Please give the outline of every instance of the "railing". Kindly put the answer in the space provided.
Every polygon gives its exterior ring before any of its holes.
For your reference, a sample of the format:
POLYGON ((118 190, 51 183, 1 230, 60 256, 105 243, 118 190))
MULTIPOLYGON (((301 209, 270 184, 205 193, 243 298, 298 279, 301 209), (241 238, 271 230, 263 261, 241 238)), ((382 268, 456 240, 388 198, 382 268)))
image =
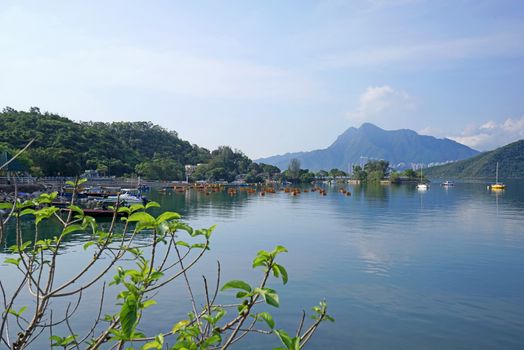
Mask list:
MULTIPOLYGON (((16 178, 16 182, 19 184, 31 184, 36 182, 36 178, 34 177, 29 177, 18 177, 16 178)), ((10 184, 14 183, 15 179, 12 177, 0 177, 0 184, 10 184)))

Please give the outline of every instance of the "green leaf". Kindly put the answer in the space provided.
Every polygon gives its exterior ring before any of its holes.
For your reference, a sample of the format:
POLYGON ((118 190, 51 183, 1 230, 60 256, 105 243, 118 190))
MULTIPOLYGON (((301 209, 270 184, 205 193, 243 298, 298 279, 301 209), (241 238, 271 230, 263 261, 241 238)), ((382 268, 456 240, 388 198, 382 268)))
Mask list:
POLYGON ((21 260, 21 258, 16 258, 18 259, 12 258, 6 258, 4 261, 4 263, 11 264, 18 266, 19 266, 19 264, 21 260))
POLYGON ((217 323, 220 319, 226 315, 226 310, 222 309, 220 309, 216 314, 214 317, 215 323, 217 323))
POLYGON ((77 224, 72 224, 74 225, 67 226, 62 232, 62 236, 66 236, 68 234, 72 232, 78 231, 82 231, 86 229, 81 225, 77 224))
POLYGON ((284 247, 279 245, 272 251, 277 254, 280 253, 284 252, 288 252, 288 250, 284 247))
POLYGON ((35 215, 35 211, 36 212, 34 209, 27 208, 29 209, 25 209, 21 211, 19 215, 21 216, 28 215, 35 215))
POLYGON ((275 334, 278 336, 281 341, 286 347, 288 349, 293 349, 293 342, 290 336, 283 330, 274 330, 275 334))
POLYGON ((139 210, 143 210, 144 209, 144 205, 142 204, 134 204, 129 207, 131 213, 135 212, 139 210))
POLYGON ((156 224, 158 225, 166 221, 168 221, 181 218, 180 214, 173 212, 167 211, 163 213, 156 218, 156 224))
POLYGON ((172 328, 172 332, 175 333, 184 328, 191 323, 190 322, 189 320, 181 320, 172 328))
POLYGON ((251 293, 246 292, 242 291, 240 291, 236 294, 236 298, 243 298, 249 296, 251 296, 251 293))
POLYGON ((148 300, 143 303, 143 307, 144 309, 157 304, 158 303, 154 300, 148 300))
POLYGON ((267 266, 268 258, 264 256, 257 256, 253 261, 252 267, 254 268, 258 266, 267 266))
POLYGON ((262 297, 266 302, 268 304, 275 307, 279 307, 279 297, 275 290, 269 288, 265 288, 261 289, 260 288, 256 288, 254 292, 257 293, 262 296, 262 297))
POLYGON ((145 209, 148 209, 154 207, 160 207, 160 204, 154 201, 151 201, 146 204, 145 209))
POLYGON ((138 222, 141 229, 142 228, 153 228, 155 225, 155 221, 154 217, 149 214, 145 212, 136 212, 129 216, 129 217, 127 221, 130 222, 138 222))
POLYGON ((191 245, 191 248, 195 248, 204 249, 204 248, 208 250, 209 250, 209 246, 208 248, 207 244, 201 243, 198 243, 191 245))
POLYGON ((273 269, 275 270, 276 268, 282 277, 282 280, 284 285, 287 284, 288 280, 288 275, 287 271, 283 266, 278 264, 274 264, 273 269))
POLYGON ((75 212, 76 212, 83 217, 84 215, 84 211, 79 207, 75 205, 71 205, 67 207, 69 209, 75 212))
POLYGON ((88 242, 83 245, 83 249, 85 250, 92 245, 96 243, 92 241, 90 241, 88 242))
POLYGON ((208 345, 216 344, 220 343, 222 339, 221 338, 219 334, 215 334, 205 340, 205 343, 208 345))
POLYGON ((125 213, 129 214, 130 213, 130 209, 129 207, 121 206, 123 207, 119 207, 117 211, 119 213, 125 213))
POLYGON ((24 306, 18 311, 11 309, 9 309, 8 312, 9 313, 17 317, 20 317, 22 314, 27 308, 27 306, 24 306))
POLYGON ((183 246, 189 248, 190 248, 190 246, 187 242, 183 241, 178 241, 177 240, 176 245, 183 246))
POLYGON ((163 344, 161 344, 155 340, 154 341, 147 343, 142 346, 142 350, 157 349, 162 349, 163 344))
POLYGON ((245 282, 240 280, 231 280, 224 285, 221 290, 222 291, 229 289, 242 289, 248 292, 251 292, 251 286, 245 282))
POLYGON ((262 312, 257 315, 264 320, 271 329, 273 329, 275 325, 275 322, 273 318, 269 313, 265 312, 262 312))
POLYGON ((10 209, 12 208, 12 204, 10 203, 0 203, 0 209, 10 209))
POLYGON ((215 229, 217 225, 214 225, 209 228, 204 230, 204 234, 207 239, 209 239, 212 233, 215 229))
POLYGON ((134 295, 130 295, 125 301, 120 312, 120 320, 122 331, 127 338, 130 338, 133 333, 138 317, 138 308, 137 301, 134 295))

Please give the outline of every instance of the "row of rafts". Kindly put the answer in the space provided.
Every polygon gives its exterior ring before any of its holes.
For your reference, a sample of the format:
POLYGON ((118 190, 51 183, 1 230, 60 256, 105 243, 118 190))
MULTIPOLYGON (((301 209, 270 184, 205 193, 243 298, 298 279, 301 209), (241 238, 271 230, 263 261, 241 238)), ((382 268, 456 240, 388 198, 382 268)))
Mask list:
MULTIPOLYGON (((214 186, 210 185, 211 186, 191 187, 187 186, 183 188, 175 188, 174 192, 185 192, 189 190, 195 190, 207 196, 211 195, 213 193, 221 192, 225 190, 229 196, 234 196, 240 193, 244 192, 251 195, 257 195, 264 196, 267 194, 274 194, 278 192, 282 192, 287 193, 292 196, 297 196, 302 193, 315 192, 322 196, 326 196, 327 194, 326 190, 318 186, 314 186, 310 188, 288 187, 284 187, 277 189, 273 187, 263 187, 259 189, 252 187, 244 186, 246 187, 231 187, 226 189, 223 187, 214 186)), ((346 196, 351 196, 351 192, 341 187, 338 192, 346 196)), ((167 193, 166 189, 160 191, 160 193, 167 193)))

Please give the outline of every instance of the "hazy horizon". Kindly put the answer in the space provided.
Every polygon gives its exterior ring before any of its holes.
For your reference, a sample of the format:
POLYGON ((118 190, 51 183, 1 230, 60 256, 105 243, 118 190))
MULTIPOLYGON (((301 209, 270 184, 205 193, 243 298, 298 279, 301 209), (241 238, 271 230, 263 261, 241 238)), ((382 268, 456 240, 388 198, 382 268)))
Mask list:
POLYGON ((405 0, 307 1, 296 3, 262 2, 171 2, 124 1, 77 3, 62 1, 41 2, 7 0, 0 5, 0 105, 26 111, 32 106, 78 121, 150 121, 177 132, 181 138, 210 149, 226 144, 241 150, 253 159, 291 152, 326 148, 347 128, 369 122, 387 130, 412 129, 422 134, 452 139, 480 151, 490 150, 524 137, 524 1, 447 1, 405 0))

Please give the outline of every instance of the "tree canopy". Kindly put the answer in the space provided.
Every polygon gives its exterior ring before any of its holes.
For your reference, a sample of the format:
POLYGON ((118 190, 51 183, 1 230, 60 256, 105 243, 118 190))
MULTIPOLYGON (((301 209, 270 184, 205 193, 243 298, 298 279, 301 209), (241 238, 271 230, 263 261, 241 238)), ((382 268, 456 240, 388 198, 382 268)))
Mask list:
POLYGON ((248 181, 257 182, 281 172, 276 166, 255 163, 239 150, 233 150, 228 146, 222 146, 212 152, 196 145, 180 139, 176 131, 171 131, 150 122, 74 122, 64 117, 46 112, 42 113, 38 107, 32 107, 26 112, 7 107, 0 113, 0 151, 12 151, 22 148, 31 138, 36 140, 20 160, 34 175, 57 176, 72 176, 80 174, 83 170, 96 169, 102 174, 120 176, 128 174, 136 174, 148 179, 159 180, 185 180, 184 165, 199 165, 191 178, 197 180, 222 180, 233 181, 237 176, 244 175, 248 181))

